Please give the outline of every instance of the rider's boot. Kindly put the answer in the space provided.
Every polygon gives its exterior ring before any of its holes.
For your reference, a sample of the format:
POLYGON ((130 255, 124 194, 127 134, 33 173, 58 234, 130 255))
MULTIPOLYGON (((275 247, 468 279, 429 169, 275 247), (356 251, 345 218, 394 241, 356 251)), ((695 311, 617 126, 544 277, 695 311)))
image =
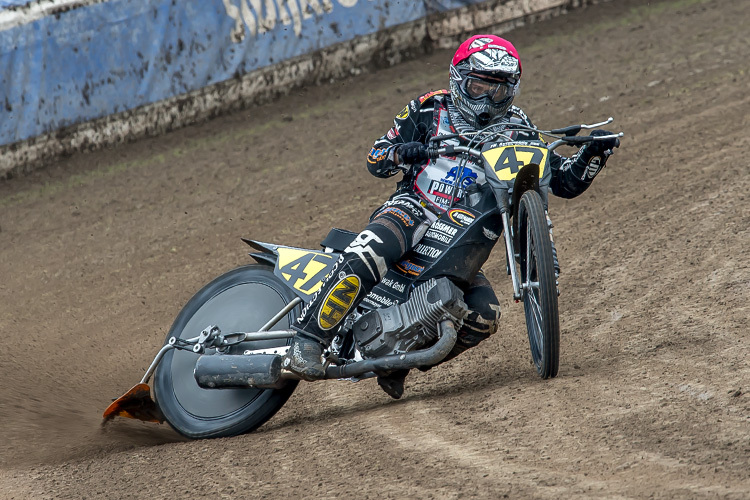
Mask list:
POLYGON ((305 380, 309 381, 321 379, 325 377, 325 367, 322 360, 323 350, 328 347, 321 340, 300 332, 294 337, 291 345, 283 361, 283 367, 295 373, 305 380))
POLYGON ((391 371, 388 375, 378 375, 377 380, 378 385, 390 396, 395 399, 400 399, 404 391, 404 381, 409 372, 410 371, 407 369, 391 371))

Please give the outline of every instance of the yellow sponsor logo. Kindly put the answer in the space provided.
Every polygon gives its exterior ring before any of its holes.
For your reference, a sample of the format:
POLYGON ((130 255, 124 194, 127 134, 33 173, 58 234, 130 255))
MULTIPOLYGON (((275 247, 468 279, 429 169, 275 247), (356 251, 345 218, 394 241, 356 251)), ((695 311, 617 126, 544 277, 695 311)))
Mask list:
POLYGON ((461 209, 453 209, 448 212, 448 216, 453 222, 462 227, 471 225, 475 219, 475 215, 465 210, 461 209))
POLYGON ((409 107, 408 105, 404 107, 404 108, 400 113, 396 115, 396 118, 403 120, 409 116, 409 107))
POLYGON ((323 301, 318 318, 318 324, 324 330, 329 330, 335 327, 346 315, 353 304, 360 290, 361 286, 360 279, 355 275, 347 275, 339 280, 323 301))

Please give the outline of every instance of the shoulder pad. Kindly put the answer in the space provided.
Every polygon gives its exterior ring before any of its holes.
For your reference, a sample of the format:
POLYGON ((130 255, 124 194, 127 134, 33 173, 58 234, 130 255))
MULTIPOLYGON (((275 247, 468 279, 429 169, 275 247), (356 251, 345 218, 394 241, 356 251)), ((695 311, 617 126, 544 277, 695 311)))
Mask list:
POLYGON ((451 91, 444 89, 439 90, 431 91, 422 95, 416 99, 420 105, 429 99, 438 96, 442 96, 449 95, 451 91))

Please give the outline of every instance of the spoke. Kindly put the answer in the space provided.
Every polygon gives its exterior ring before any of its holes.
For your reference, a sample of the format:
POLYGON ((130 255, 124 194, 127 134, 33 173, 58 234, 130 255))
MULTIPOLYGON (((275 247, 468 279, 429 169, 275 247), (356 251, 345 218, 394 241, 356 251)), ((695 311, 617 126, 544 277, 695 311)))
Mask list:
POLYGON ((542 324, 543 322, 541 312, 541 308, 539 304, 537 296, 535 294, 527 292, 526 296, 527 300, 526 304, 529 310, 529 314, 532 320, 532 328, 537 350, 541 355, 542 343, 542 324))
POLYGON ((536 330, 537 341, 541 343, 542 339, 541 340, 542 334, 542 326, 541 309, 536 301, 533 301, 534 305, 533 316, 535 322, 536 330))
POLYGON ((531 303, 534 307, 534 311, 536 312, 540 312, 541 311, 541 307, 537 298, 535 294, 529 293, 529 298, 531 303))

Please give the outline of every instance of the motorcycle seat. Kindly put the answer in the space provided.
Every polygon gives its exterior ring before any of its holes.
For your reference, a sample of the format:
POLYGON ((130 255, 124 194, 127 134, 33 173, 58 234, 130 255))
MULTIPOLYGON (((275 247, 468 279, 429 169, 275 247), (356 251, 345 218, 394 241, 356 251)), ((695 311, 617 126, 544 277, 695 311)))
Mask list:
POLYGON ((346 247, 355 239, 358 233, 338 228, 332 228, 331 230, 321 243, 322 248, 330 248, 335 251, 339 252, 343 252, 346 247))

